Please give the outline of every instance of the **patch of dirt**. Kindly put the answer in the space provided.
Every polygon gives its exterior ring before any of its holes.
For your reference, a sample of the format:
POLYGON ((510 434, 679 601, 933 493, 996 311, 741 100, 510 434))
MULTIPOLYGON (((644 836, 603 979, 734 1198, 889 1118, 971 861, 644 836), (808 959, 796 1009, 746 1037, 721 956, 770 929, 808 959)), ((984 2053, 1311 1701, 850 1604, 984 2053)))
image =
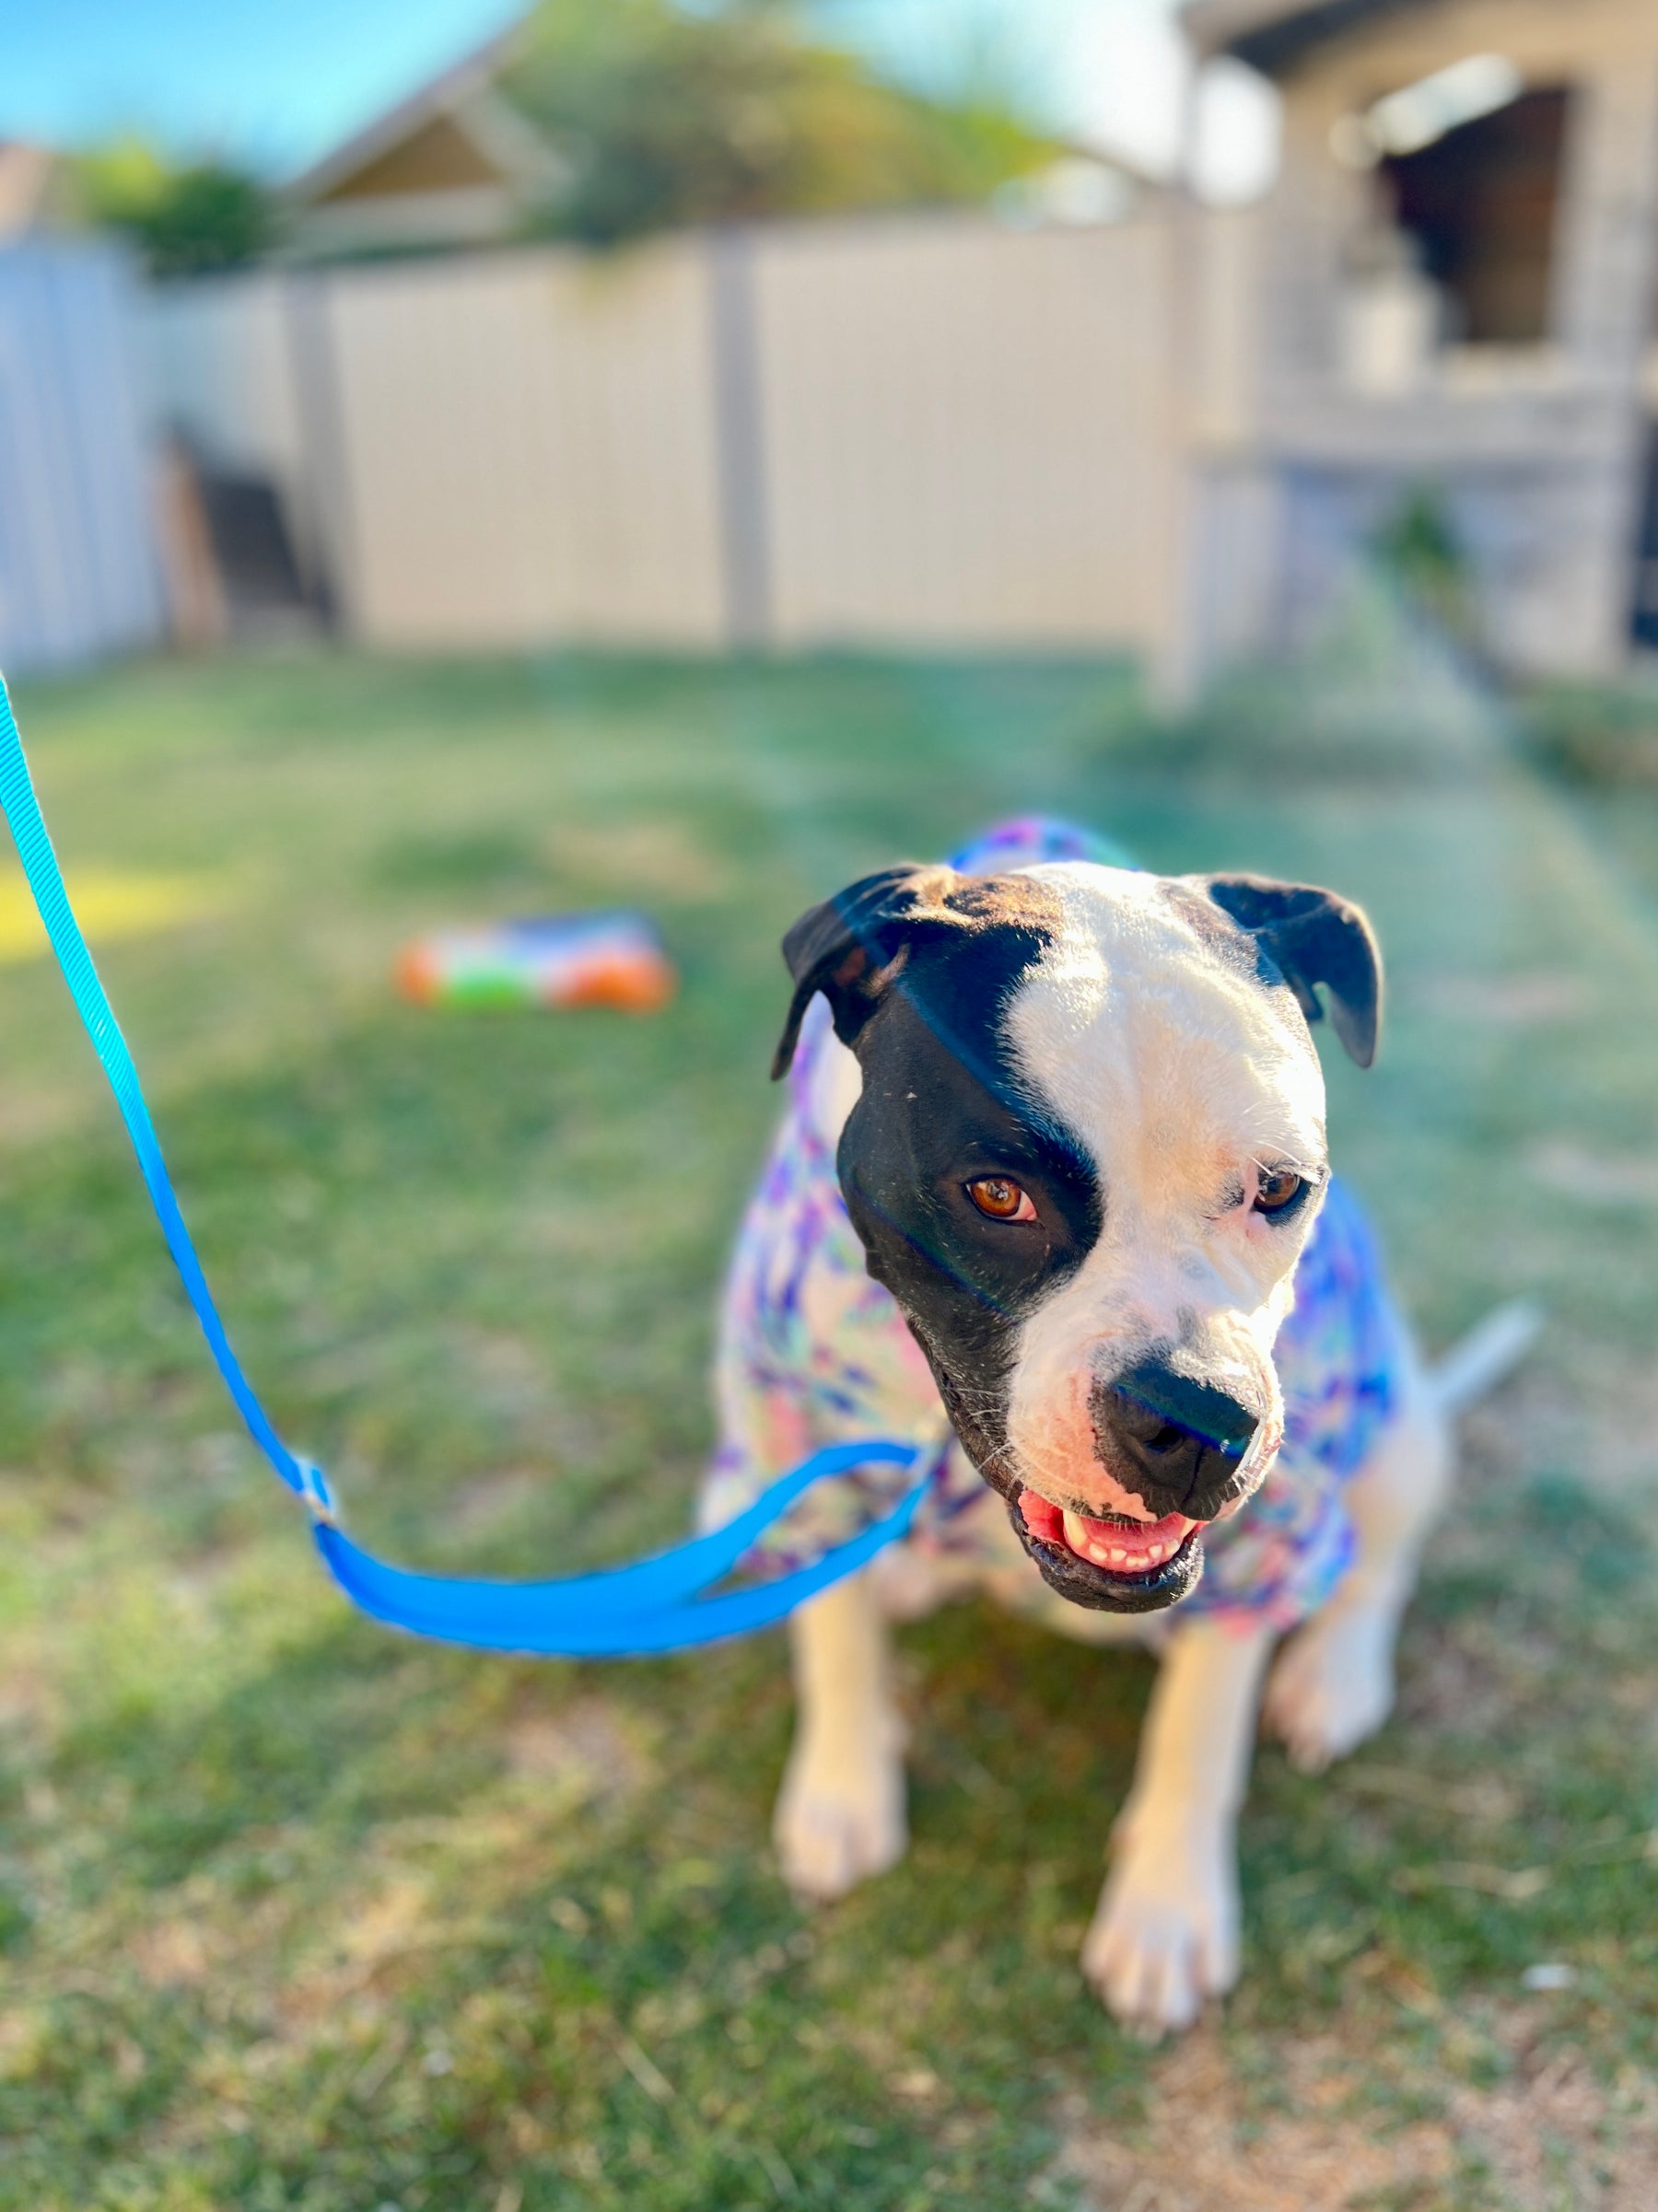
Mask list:
POLYGON ((602 1699, 591 1696, 553 1712, 534 1712, 521 1717, 511 1725, 506 1739, 508 1768, 515 1776, 532 1783, 555 1785, 561 1796, 582 1799, 623 1794, 639 1787, 648 1775, 649 1764, 642 1750, 623 1729, 613 1709, 602 1699))
POLYGON ((1275 2087, 1283 2107, 1264 2114, 1253 2109, 1216 2032, 1207 2026, 1191 2034, 1159 2064, 1149 2095, 1146 2122, 1129 2140, 1110 2136, 1095 2122, 1069 2136, 1057 2171, 1081 2184, 1090 2212, 1344 2212, 1358 2200, 1387 2191, 1420 2193, 1429 2203, 1455 2173, 1459 2159, 1454 2132, 1442 2122, 1417 2121, 1384 2135, 1372 2114, 1345 2112, 1359 2067, 1333 2043, 1318 2039, 1287 2041, 1277 2047, 1275 2087))
POLYGON ((1089 2212, 1356 2212, 1365 2206, 1426 2212, 1480 2205, 1512 2212, 1650 2212, 1658 2202, 1658 2084, 1634 2074, 1610 2088, 1597 2082, 1576 2053, 1538 2054, 1533 2047, 1540 2014, 1517 2007, 1495 2027, 1513 2069, 1500 2085, 1484 2089, 1438 2078, 1420 2087, 1442 2107, 1437 2115, 1394 2123, 1357 2092, 1376 2078, 1376 2051, 1335 2037, 1285 2038, 1269 2046, 1270 2066, 1264 2070, 1257 2052, 1250 2074, 1271 2080, 1269 2102, 1244 2086, 1216 2030, 1202 2028, 1172 2051, 1156 2068, 1144 2123, 1124 2135, 1072 2113, 1056 2174, 1080 2185, 1089 2212))
POLYGON ((38 1746, 50 1742, 56 1731, 62 1701, 61 1694, 43 1668, 31 1663, 18 1651, 7 1650, 0 1675, 0 1732, 16 1731, 20 1738, 38 1746))
MULTIPOLYGON (((1453 2119, 1490 2170, 1493 2197, 1509 2212, 1550 2212, 1566 2206, 1601 2212, 1650 2212, 1658 2203, 1658 2085, 1630 2070, 1612 2088, 1597 2082, 1580 2055, 1569 2051, 1519 2061, 1512 2078, 1494 2089, 1458 2088, 1451 2098, 1453 2119)), ((1504 2039, 1513 2048, 1528 2041, 1536 2022, 1529 2013, 1516 2013, 1506 2024, 1504 2039)))
POLYGON ((450 1943, 464 1945, 468 1936, 464 1927, 447 1925, 432 1916, 430 1885, 425 1879, 396 1872, 373 1890, 357 1893, 319 1935, 310 1958, 271 1996, 276 2032, 272 2048, 309 2045, 322 2029, 339 2020, 343 2007, 371 1990, 381 1972, 450 1943))
POLYGON ((146 1926, 129 1938, 126 1948, 144 1981, 152 1988, 197 1988, 205 1983, 216 1959, 207 1928, 196 1921, 173 1917, 146 1926))
POLYGON ((1535 1632, 1523 1652, 1505 1643, 1484 1620, 1475 1619, 1448 1624, 1408 1623, 1394 1718, 1413 1736, 1455 1734, 1469 1740, 1486 1739, 1505 1760, 1513 1754, 1516 1732, 1533 1701, 1547 1693, 1555 1647, 1535 1632))
POLYGON ((484 1476, 460 1485, 445 1501, 445 1511, 450 1530, 470 1535, 485 1532, 517 1515, 549 1481, 546 1473, 517 1468, 484 1476))
POLYGON ((1455 1784, 1447 1784, 1443 1777, 1404 1764, 1392 1764, 1364 1756, 1341 1763, 1334 1771, 1340 1787, 1350 1795, 1415 1805, 1437 1811, 1447 1811, 1470 1826, 1500 1828, 1515 1819, 1523 1804, 1517 1788, 1495 1775, 1481 1772, 1455 1784))

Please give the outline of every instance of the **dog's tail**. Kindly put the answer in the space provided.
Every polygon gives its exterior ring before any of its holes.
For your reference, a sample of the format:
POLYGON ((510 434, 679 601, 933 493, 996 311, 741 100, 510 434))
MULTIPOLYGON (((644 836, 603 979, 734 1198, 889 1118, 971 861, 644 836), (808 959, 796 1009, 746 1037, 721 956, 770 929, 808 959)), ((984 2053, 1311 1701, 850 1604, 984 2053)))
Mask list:
POLYGON ((1453 1417, 1483 1398, 1520 1362, 1541 1331, 1545 1315, 1538 1304, 1524 1298, 1509 1301, 1491 1311, 1428 1369, 1427 1381, 1436 1406, 1448 1417, 1453 1417))

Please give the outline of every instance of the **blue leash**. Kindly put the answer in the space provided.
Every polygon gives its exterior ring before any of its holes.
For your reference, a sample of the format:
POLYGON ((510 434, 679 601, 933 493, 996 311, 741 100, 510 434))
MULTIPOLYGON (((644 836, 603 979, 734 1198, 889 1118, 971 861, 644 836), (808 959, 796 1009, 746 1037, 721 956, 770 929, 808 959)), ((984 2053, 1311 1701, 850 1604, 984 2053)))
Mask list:
POLYGON ((621 1657, 672 1650, 748 1633, 784 1618, 802 1601, 850 1574, 906 1532, 939 1461, 938 1447, 875 1439, 828 1447, 780 1478, 727 1526, 635 1564, 578 1577, 525 1583, 431 1576, 380 1561, 344 1535, 322 1471, 287 1448, 265 1413, 232 1351, 172 1189, 133 1060, 75 916, 40 808, 8 697, 0 680, 0 802, 57 960, 127 1127, 157 1217, 216 1367, 247 1427, 280 1480, 307 1506, 321 1558, 343 1592, 368 1615, 413 1634, 473 1647, 537 1656, 621 1657), (904 1466, 917 1477, 893 1509, 815 1562, 764 1583, 704 1596, 807 1488, 819 1480, 867 1465, 904 1466))

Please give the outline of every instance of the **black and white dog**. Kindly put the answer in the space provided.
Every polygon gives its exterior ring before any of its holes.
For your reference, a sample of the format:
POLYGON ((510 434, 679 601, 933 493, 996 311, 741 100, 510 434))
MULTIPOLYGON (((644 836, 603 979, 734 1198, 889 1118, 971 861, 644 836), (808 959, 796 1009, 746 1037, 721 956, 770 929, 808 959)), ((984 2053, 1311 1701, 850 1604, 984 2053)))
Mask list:
MULTIPOLYGON (((1266 1688, 1267 1718, 1308 1768, 1351 1750, 1390 1710, 1394 1636, 1450 1470, 1445 1413, 1386 1297, 1358 1209, 1329 1180, 1322 1069, 1309 1030, 1325 992, 1337 1034, 1357 1062, 1372 1059, 1383 996, 1379 955, 1363 914, 1329 891, 1246 878, 1163 878, 1074 858, 1007 866, 1020 841, 999 832, 989 874, 940 867, 888 869, 807 913, 784 942, 795 988, 777 1065, 793 1070, 793 1102, 743 1231, 726 1300, 719 1384, 723 1440, 703 1518, 719 1520, 815 1444, 876 1433, 959 1439, 909 1543, 801 1610, 792 1624, 800 1717, 775 1824, 784 1872, 800 1892, 831 1897, 898 1859, 905 1845, 901 1728, 889 1686, 886 1621, 977 1585, 1091 1638, 1152 1632, 1165 1657, 1083 1967, 1117 2016, 1156 2029, 1184 2026, 1239 1970, 1234 1832, 1269 1652, 1299 1623, 1266 1688)), ((856 1484, 795 1543, 807 1552, 866 1512, 873 1484, 856 1484)))

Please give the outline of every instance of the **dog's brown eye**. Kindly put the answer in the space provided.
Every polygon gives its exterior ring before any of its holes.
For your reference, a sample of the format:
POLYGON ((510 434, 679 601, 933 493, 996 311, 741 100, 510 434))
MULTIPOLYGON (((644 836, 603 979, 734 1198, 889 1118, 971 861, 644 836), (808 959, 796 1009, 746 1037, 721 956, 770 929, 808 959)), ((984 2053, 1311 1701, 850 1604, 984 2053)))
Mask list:
POLYGON ((1268 1214, 1279 1212, 1293 1203, 1304 1188, 1304 1179, 1293 1170, 1281 1170, 1261 1173, 1254 1204, 1255 1210, 1268 1214))
POLYGON ((967 1193, 977 1209, 990 1219, 1008 1222, 1034 1221, 1037 1217, 1033 1204, 1022 1187, 1010 1178, 988 1175, 967 1183, 967 1193))

